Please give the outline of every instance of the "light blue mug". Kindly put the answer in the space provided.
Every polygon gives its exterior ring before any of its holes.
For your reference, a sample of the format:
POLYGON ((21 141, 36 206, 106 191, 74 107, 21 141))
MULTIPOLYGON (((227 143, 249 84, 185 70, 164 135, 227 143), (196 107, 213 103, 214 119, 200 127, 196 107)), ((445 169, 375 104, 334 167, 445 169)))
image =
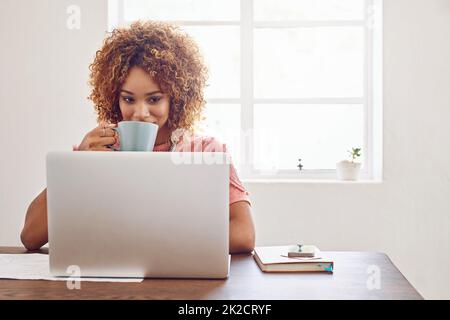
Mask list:
POLYGON ((153 151, 154 146, 156 139, 158 131, 159 126, 153 123, 137 121, 123 121, 118 123, 118 127, 113 129, 119 134, 120 146, 120 151, 153 151))

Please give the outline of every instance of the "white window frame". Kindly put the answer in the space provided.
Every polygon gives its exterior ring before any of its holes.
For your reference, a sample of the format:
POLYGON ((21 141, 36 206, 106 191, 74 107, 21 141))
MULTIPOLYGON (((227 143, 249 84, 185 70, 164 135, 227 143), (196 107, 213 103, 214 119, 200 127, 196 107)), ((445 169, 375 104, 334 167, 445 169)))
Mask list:
MULTIPOLYGON (((240 81, 240 98, 215 98, 207 99, 207 103, 218 104, 241 104, 241 132, 253 132, 253 109, 255 104, 359 104, 363 105, 363 114, 364 120, 362 149, 365 154, 361 180, 382 180, 382 49, 381 22, 382 0, 364 0, 364 18, 360 20, 333 20, 307 21, 301 20, 295 21, 253 21, 253 5, 255 0, 240 0, 240 21, 203 20, 190 21, 166 21, 181 26, 240 26, 240 64, 241 68, 240 81), (363 26, 365 31, 364 42, 364 74, 363 97, 333 98, 291 98, 287 99, 279 98, 255 98, 253 90, 254 85, 253 72, 253 32, 255 28, 325 27, 323 26, 363 26)), ((253 159, 253 144, 247 149, 248 145, 241 136, 241 159, 246 159, 238 170, 242 180, 250 181, 265 180, 334 180, 336 176, 336 170, 332 169, 277 170, 275 174, 264 174, 254 169, 252 163, 247 159, 253 159)), ((124 19, 124 0, 109 0, 108 4, 109 30, 130 23, 124 19)))

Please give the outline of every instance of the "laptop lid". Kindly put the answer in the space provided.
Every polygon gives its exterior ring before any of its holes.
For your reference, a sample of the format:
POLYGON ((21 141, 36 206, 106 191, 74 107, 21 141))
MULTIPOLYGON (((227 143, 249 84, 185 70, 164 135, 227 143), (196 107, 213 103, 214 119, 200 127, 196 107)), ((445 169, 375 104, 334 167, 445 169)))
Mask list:
POLYGON ((78 266, 82 276, 103 277, 158 277, 181 278, 227 278, 229 269, 229 159, 225 153, 135 152, 61 152, 50 152, 47 156, 47 193, 50 270, 54 276, 65 276, 69 266, 78 266))

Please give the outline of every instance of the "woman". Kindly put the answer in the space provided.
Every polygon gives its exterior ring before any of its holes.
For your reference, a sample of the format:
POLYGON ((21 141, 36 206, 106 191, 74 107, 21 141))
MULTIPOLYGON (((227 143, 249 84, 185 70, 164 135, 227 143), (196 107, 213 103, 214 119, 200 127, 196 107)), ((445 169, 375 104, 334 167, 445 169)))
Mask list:
MULTIPOLYGON (((173 151, 226 151, 225 147, 213 138, 196 136, 194 131, 196 123, 200 119, 204 105, 203 90, 206 84, 207 72, 197 47, 190 37, 180 31, 175 27, 161 22, 136 22, 129 27, 114 30, 106 39, 101 50, 96 53, 95 59, 91 66, 90 83, 92 87, 90 98, 94 103, 100 125, 87 133, 79 145, 73 147, 74 151, 99 151, 112 152, 120 146, 118 135, 113 129, 121 121, 131 120, 151 122, 159 126, 154 151, 164 152, 173 151)), ((237 177, 235 169, 231 163, 230 168, 230 253, 249 252, 253 250, 255 242, 255 235, 248 194, 237 177)), ((22 243, 29 250, 36 250, 48 242, 46 188, 29 206, 21 236, 22 243)))

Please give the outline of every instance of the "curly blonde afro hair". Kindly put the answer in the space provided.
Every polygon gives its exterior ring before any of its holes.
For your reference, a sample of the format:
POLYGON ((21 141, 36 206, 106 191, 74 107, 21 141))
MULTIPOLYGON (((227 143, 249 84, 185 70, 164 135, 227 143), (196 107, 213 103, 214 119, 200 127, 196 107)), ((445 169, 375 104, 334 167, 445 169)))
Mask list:
POLYGON ((135 66, 143 68, 159 85, 162 91, 170 96, 170 108, 167 126, 172 130, 180 128, 192 131, 200 118, 205 104, 203 92, 207 79, 207 69, 204 64, 203 59, 195 42, 177 27, 166 23, 150 21, 143 22, 139 21, 126 28, 118 28, 112 31, 104 41, 103 46, 96 54, 94 61, 89 68, 91 72, 89 83, 93 89, 88 99, 93 101, 95 110, 98 116, 97 122, 117 123, 123 119, 119 106, 119 94, 131 68, 135 66))

